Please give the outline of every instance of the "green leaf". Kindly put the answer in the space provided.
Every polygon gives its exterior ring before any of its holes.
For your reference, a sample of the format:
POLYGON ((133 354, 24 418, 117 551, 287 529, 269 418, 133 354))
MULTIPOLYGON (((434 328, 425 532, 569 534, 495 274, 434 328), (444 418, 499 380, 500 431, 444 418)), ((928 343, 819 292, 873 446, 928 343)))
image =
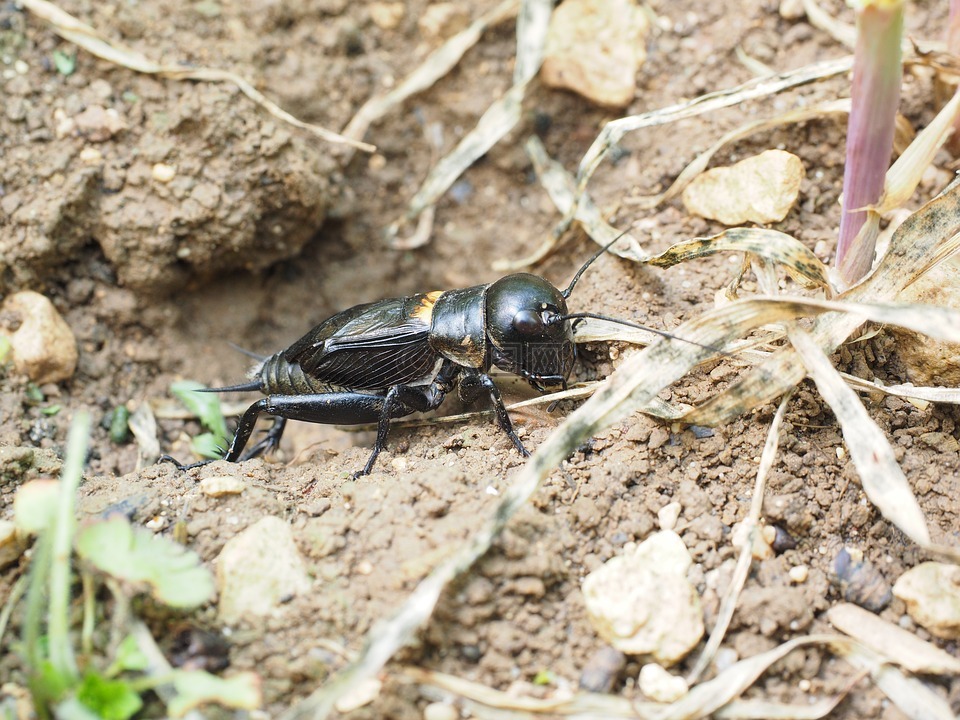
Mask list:
POLYGON ((191 446, 195 454, 204 457, 216 459, 220 459, 224 456, 225 446, 223 440, 212 433, 203 433, 192 438, 191 442, 191 446))
POLYGON ((137 672, 146 670, 149 665, 149 660, 143 653, 133 635, 129 635, 118 645, 116 656, 107 674, 111 676, 123 671, 132 671, 137 672))
POLYGON ((54 65, 59 73, 64 76, 70 76, 76 70, 76 53, 69 54, 59 50, 55 50, 53 54, 54 65))
POLYGON ((32 382, 28 382, 25 393, 28 402, 32 404, 37 404, 43 402, 45 399, 45 395, 36 384, 32 382))
POLYGON ((252 710, 259 708, 262 703, 260 680, 255 673, 245 672, 226 679, 221 678, 202 671, 176 671, 173 684, 177 694, 168 704, 167 708, 170 716, 174 718, 182 717, 203 703, 214 702, 229 708, 252 710))
MULTIPOLYGON (((215 393, 197 392, 207 387, 200 383, 190 380, 173 383, 170 388, 171 392, 192 412, 200 419, 201 424, 213 433, 215 444, 221 447, 226 447, 229 439, 226 424, 221 409, 219 399, 215 393)), ((220 452, 214 456, 219 457, 220 452)))
POLYGON ((49 526, 56 510, 61 485, 60 481, 43 479, 27 482, 18 489, 14 497, 13 505, 14 509, 14 523, 19 531, 28 534, 37 534, 49 526))
POLYGON ((556 676, 550 669, 541 669, 536 675, 533 680, 533 684, 537 686, 546 686, 554 684, 556 681, 556 676))
POLYGON ((192 608, 201 605, 212 597, 214 588, 211 573, 202 563, 196 553, 165 537, 160 537, 140 528, 133 529, 124 517, 114 517, 85 527, 79 534, 77 541, 77 552, 84 559, 102 571, 118 579, 137 584, 146 583, 154 597, 171 607, 192 608))
MULTIPOLYGON (((42 660, 38 665, 35 681, 42 689, 42 696, 50 699, 54 701, 64 696, 70 688, 72 683, 71 679, 60 673, 49 660, 42 660)), ((46 636, 42 640, 42 644, 45 648, 48 644, 46 636)), ((41 650, 46 655, 46 649, 41 650)))
POLYGON ((84 706, 105 720, 127 720, 140 710, 143 704, 139 695, 125 682, 121 680, 107 680, 95 673, 89 673, 84 678, 76 694, 77 700, 84 706))
POLYGON ((48 416, 52 416, 57 414, 61 411, 62 407, 58 404, 54 404, 41 408, 41 413, 48 416))

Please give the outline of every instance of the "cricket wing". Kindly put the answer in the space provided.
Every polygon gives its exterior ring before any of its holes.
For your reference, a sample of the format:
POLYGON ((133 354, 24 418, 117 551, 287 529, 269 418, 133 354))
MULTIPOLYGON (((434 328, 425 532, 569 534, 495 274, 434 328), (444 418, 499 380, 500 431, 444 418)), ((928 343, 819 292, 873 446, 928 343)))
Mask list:
POLYGON ((410 384, 430 378, 440 358, 431 348, 428 342, 432 301, 426 294, 403 298, 394 298, 351 308, 332 317, 312 330, 282 354, 288 362, 299 364, 305 373, 321 382, 346 388, 380 390, 396 385, 410 384))

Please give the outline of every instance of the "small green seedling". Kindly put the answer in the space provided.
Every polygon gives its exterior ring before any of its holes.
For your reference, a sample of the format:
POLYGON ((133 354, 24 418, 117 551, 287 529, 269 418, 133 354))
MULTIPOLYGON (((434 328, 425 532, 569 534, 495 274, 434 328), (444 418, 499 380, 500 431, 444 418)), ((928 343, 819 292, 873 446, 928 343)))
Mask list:
POLYGON ((172 393, 192 412, 197 416, 201 423, 209 432, 198 435, 192 439, 192 449, 198 456, 210 458, 220 458, 229 444, 230 438, 221 409, 219 398, 213 393, 197 392, 207 388, 203 384, 187 380, 173 383, 170 388, 172 393))
POLYGON ((53 54, 53 59, 54 65, 58 73, 66 77, 71 75, 76 71, 77 52, 67 53, 56 49, 53 54))
POLYGON ((262 704, 259 680, 253 673, 243 673, 225 680, 204 672, 152 667, 137 633, 150 635, 139 622, 131 621, 128 635, 111 651, 93 643, 96 591, 85 592, 82 651, 76 652, 70 639, 77 629, 71 627, 71 574, 79 570, 85 590, 103 580, 111 590, 116 603, 129 607, 132 595, 148 591, 157 601, 181 610, 196 608, 212 599, 214 588, 211 573, 195 553, 167 537, 159 537, 142 528, 132 526, 125 517, 116 516, 77 528, 74 503, 86 452, 90 421, 87 413, 78 413, 72 424, 61 481, 42 480, 24 484, 14 499, 15 525, 19 533, 38 535, 30 566, 20 652, 24 660, 36 716, 42 718, 128 720, 143 708, 143 692, 166 687, 167 715, 177 718, 204 703, 214 702, 231 708, 251 710, 262 704), (71 568, 72 547, 81 561, 78 568, 71 568))

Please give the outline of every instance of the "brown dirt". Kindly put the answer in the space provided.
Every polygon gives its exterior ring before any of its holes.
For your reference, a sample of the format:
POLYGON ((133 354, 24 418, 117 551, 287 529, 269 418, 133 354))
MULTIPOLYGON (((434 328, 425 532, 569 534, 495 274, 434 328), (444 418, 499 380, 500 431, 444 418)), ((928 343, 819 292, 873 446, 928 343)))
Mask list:
MULTIPOLYGON (((242 378, 248 362, 228 341, 261 353, 280 349, 336 310, 381 297, 489 282, 493 260, 522 256, 540 242, 558 218, 521 150, 522 139, 537 129, 551 154, 572 169, 604 122, 618 116, 568 94, 533 88, 524 125, 481 160, 440 204, 432 244, 411 253, 390 250, 381 237, 438 155, 426 137, 439 129, 446 152, 510 81, 513 24, 495 27, 448 77, 370 130, 385 164, 359 154, 341 168, 336 150, 272 120, 229 87, 146 78, 79 53, 76 72, 65 78, 52 67, 53 51, 74 49, 9 3, 0 6, 4 112, 0 119, 0 294, 29 287, 52 298, 77 336, 82 357, 74 379, 43 390, 64 410, 50 417, 25 399, 25 379, 7 375, 0 401, 0 445, 62 450, 71 416, 86 408, 99 420, 118 404, 164 398, 175 378, 222 385, 242 378), (93 106, 115 109, 127 127, 106 138, 57 131, 58 122, 93 106), (177 177, 167 185, 151 180, 152 165, 175 165, 177 177)), ((136 449, 112 444, 104 427, 96 426, 81 508, 91 514, 126 498, 139 506, 135 519, 167 533, 182 519, 192 547, 209 563, 233 535, 268 513, 288 519, 316 585, 265 621, 223 629, 211 608, 190 621, 230 636, 230 667, 260 672, 271 716, 304 696, 344 662, 321 642, 332 641, 355 653, 373 624, 394 609, 428 571, 487 517, 523 460, 494 426, 484 421, 393 431, 389 448, 369 477, 348 479, 367 457, 370 436, 292 423, 282 452, 298 464, 213 465, 185 475, 164 464, 135 472, 136 449), (237 472, 249 482, 244 495, 219 501, 199 494, 197 477, 237 472)), ((639 415, 606 432, 573 455, 520 515, 468 579, 449 592, 419 642, 401 659, 498 687, 529 689, 541 669, 573 686, 600 642, 586 619, 578 583, 627 542, 642 540, 656 525, 656 511, 672 500, 683 505, 678 529, 694 557, 709 629, 733 567, 730 526, 745 517, 772 407, 707 433, 667 427, 639 415)), ((427 3, 410 1, 396 31, 377 28, 366 4, 321 0, 258 4, 150 2, 109 4, 78 0, 61 6, 152 57, 226 67, 249 77, 295 115, 338 129, 370 94, 410 71, 437 41, 422 36, 416 22, 427 3)), ((745 658, 799 634, 829 629, 823 612, 841 597, 828 578, 839 545, 858 546, 888 583, 922 557, 865 501, 833 417, 808 383, 790 408, 764 511, 797 540, 797 547, 755 564, 724 646, 745 658), (787 570, 798 564, 811 567, 806 583, 790 585, 787 570)), ((650 3, 661 18, 630 113, 657 107, 750 79, 733 54, 736 47, 780 70, 845 52, 807 22, 781 19, 773 2, 690 3, 650 3)), ((747 119, 846 93, 843 79, 626 138, 619 162, 603 167, 590 189, 622 228, 638 221, 651 250, 719 229, 670 203, 647 218, 631 209, 629 196, 655 191, 722 133, 747 119)), ((606 257, 583 278, 572 305, 667 328, 708 308, 736 266, 722 256, 661 273, 606 257)), ((938 541, 957 542, 959 452, 936 439, 960 437, 958 409, 867 398, 871 414, 889 435, 938 541)), ((798 206, 779 227, 809 245, 835 242, 843 160, 843 124, 831 118, 764 133, 721 152, 714 164, 726 164, 769 147, 798 153, 808 171, 798 206)), ((795 702, 843 688, 852 671, 811 648, 783 660, 750 693, 795 702)), ((889 336, 882 334, 837 354, 841 368, 889 383, 906 381, 889 336)), ((415 718, 435 695, 392 681, 358 717, 415 718)), ((877 689, 862 685, 834 713, 842 719, 897 716, 877 689)), ((903 111, 916 126, 933 116, 931 79, 907 73, 903 111)), ((692 404, 732 376, 721 365, 693 376, 669 394, 692 404)), ((923 3, 910 6, 909 32, 934 39, 945 25, 946 6, 923 3)), ((592 249, 577 238, 538 270, 563 283, 592 249)), ((535 448, 569 408, 517 416, 527 444, 535 448)), ((163 450, 184 458, 197 423, 163 420, 163 450)), ((617 350, 597 345, 578 366, 579 378, 608 374, 616 364, 617 350)), ((639 662, 630 660, 614 690, 635 697, 639 662)), ((4 518, 20 476, 6 467, 0 502, 4 518)), ((881 616, 912 628, 902 603, 894 599, 881 616)), ((14 655, 3 654, 0 675, 22 680, 14 655)), ((942 686, 960 710, 957 680, 942 686)), ((18 573, 16 565, 0 578, 5 594, 18 573)), ((162 636, 170 618, 158 617, 152 626, 162 636)))

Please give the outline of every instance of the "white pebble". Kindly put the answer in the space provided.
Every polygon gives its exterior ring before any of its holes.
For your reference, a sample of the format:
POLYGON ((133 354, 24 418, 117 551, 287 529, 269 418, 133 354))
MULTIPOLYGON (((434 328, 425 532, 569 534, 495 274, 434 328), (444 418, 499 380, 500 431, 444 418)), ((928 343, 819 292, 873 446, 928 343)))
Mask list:
POLYGON ((674 530, 682 508, 679 502, 674 501, 661 508, 658 512, 658 517, 659 525, 661 530, 674 530))
POLYGON ((176 175, 176 167, 163 163, 157 163, 152 168, 152 176, 155 181, 162 183, 168 183, 173 180, 176 175))
POLYGON ((807 580, 809 573, 808 567, 804 565, 798 565, 790 568, 788 575, 791 582, 795 584, 801 584, 807 580))
POLYGON ((213 476, 204 478, 200 482, 200 489, 203 494, 213 497, 219 497, 229 495, 234 495, 242 493, 245 488, 245 483, 239 478, 232 476, 213 476))
POLYGON ((103 156, 101 151, 93 147, 88 146, 82 149, 79 156, 81 161, 87 164, 96 165, 103 161, 103 156))
POLYGON ((666 703, 674 702, 685 695, 688 690, 687 682, 683 677, 672 675, 660 665, 655 663, 650 663, 642 667, 639 676, 639 686, 644 695, 655 702, 666 703))

